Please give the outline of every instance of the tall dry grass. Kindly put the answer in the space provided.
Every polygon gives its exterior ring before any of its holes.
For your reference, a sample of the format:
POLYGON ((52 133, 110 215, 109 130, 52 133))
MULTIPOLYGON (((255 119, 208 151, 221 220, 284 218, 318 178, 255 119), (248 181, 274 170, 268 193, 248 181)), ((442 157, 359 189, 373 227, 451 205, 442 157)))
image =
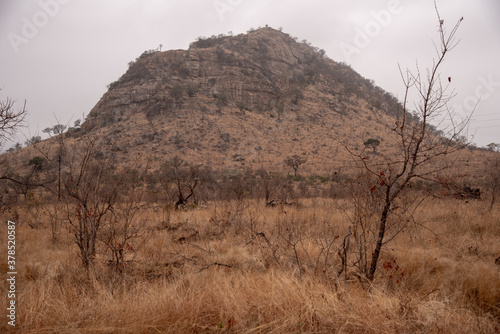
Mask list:
MULTIPOLYGON (((500 331, 500 266, 494 263, 500 253, 500 210, 486 211, 487 204, 480 201, 467 202, 454 199, 434 199, 426 201, 415 214, 415 220, 421 225, 408 228, 386 247, 374 282, 369 284, 347 275, 345 280, 335 280, 339 258, 335 251, 347 228, 347 221, 331 200, 301 200, 300 205, 269 208, 253 201, 214 203, 203 208, 166 214, 161 207, 144 211, 141 216, 151 229, 147 242, 122 274, 116 273, 107 266, 106 252, 101 248, 90 278, 81 270, 77 249, 64 227, 57 241, 53 241, 48 219, 42 212, 35 221, 28 209, 20 210, 17 232, 18 254, 18 325, 15 330, 20 333, 350 333, 495 333, 500 331), (326 264, 315 261, 322 256, 321 248, 329 239, 335 248, 326 264), (289 246, 295 239, 298 247, 289 246)), ((0 324, 0 332, 10 331, 4 318, 0 324)), ((7 287, 3 280, 0 293, 6 297, 7 287)), ((6 258, 1 258, 1 269, 6 272, 6 258)), ((2 228, 0 238, 6 241, 6 228, 2 228)), ((7 307, 5 297, 1 309, 7 307)))

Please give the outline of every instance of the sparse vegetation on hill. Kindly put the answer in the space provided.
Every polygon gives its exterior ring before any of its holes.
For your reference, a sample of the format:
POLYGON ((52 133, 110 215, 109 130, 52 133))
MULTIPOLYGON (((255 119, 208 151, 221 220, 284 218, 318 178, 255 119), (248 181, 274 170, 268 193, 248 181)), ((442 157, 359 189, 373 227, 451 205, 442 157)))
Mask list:
MULTIPOLYGON (((256 161, 260 159, 283 161, 294 150, 292 141, 282 136, 297 128, 306 128, 314 137, 301 138, 300 142, 306 152, 318 151, 318 141, 331 148, 339 146, 335 139, 355 135, 347 129, 354 127, 362 129, 378 128, 375 124, 377 119, 394 117, 402 107, 395 97, 374 85, 372 81, 363 78, 347 65, 337 63, 326 57, 325 52, 275 29, 266 27, 235 36, 222 35, 199 39, 190 45, 190 49, 161 52, 156 50, 149 50, 129 64, 129 68, 123 76, 109 87, 108 91, 90 113, 79 134, 95 135, 99 133, 112 131, 117 125, 128 123, 122 132, 128 138, 134 130, 143 134, 157 132, 155 125, 167 132, 177 132, 184 127, 194 128, 193 136, 186 136, 182 152, 176 151, 178 144, 173 145, 159 135, 156 142, 169 150, 172 155, 181 154, 194 157, 198 162, 206 154, 196 158, 202 145, 220 163, 246 146, 245 138, 252 138, 256 145, 264 148, 262 152, 248 151, 243 154, 252 158, 240 163, 233 163, 231 167, 258 167, 256 161), (206 121, 234 131, 232 149, 219 150, 213 128, 208 126, 206 121), (233 115, 239 112, 241 116, 235 125, 233 115), (145 114, 149 123, 142 123, 145 114)), ((333 153, 320 155, 327 160, 333 157, 333 153)), ((318 162, 315 167, 329 165, 327 161, 318 162)), ((155 156, 151 143, 146 148, 155 156)), ((408 121, 418 119, 408 113, 408 121)), ((112 150, 116 144, 102 149, 112 150)))

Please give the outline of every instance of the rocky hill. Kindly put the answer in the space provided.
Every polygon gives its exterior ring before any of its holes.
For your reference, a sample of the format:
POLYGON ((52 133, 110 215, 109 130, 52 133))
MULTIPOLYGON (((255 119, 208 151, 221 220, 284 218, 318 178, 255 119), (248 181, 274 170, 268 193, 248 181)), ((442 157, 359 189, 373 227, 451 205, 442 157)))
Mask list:
MULTIPOLYGON (((393 95, 384 91, 346 65, 329 59, 323 51, 278 30, 267 27, 234 36, 222 35, 199 39, 191 44, 188 50, 147 51, 130 64, 128 70, 117 81, 110 84, 108 90, 91 111, 80 129, 73 129, 66 135, 69 141, 78 143, 91 136, 98 136, 102 154, 115 156, 119 162, 126 162, 138 152, 155 168, 176 154, 188 161, 223 169, 260 168, 283 170, 283 160, 290 155, 298 155, 308 159, 302 168, 303 173, 329 173, 346 167, 351 159, 342 146, 347 144, 354 150, 362 150, 366 141, 371 138, 380 142, 378 149, 387 152, 396 149, 396 143, 390 139, 391 129, 383 124, 394 124, 394 115, 401 106, 393 95)), ((53 138, 42 145, 50 145, 55 142, 53 138)))

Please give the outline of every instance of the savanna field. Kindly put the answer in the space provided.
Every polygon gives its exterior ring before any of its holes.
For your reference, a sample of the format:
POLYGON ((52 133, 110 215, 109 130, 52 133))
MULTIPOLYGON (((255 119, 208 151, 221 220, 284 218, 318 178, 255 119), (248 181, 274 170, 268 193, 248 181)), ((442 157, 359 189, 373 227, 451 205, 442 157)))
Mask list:
MULTIPOLYGON (((41 333, 498 333, 500 329, 500 265, 494 261, 500 254, 500 209, 495 205, 491 211, 486 200, 467 200, 445 197, 427 196, 414 212, 412 221, 384 247, 374 280, 369 282, 359 275, 358 243, 353 230, 347 261, 342 266, 342 252, 354 215, 346 204, 348 199, 299 199, 290 204, 282 203, 272 207, 253 199, 212 202, 196 207, 174 210, 158 205, 141 207, 134 217, 137 234, 118 250, 125 260, 117 267, 111 249, 102 242, 97 243, 95 263, 88 272, 83 269, 73 234, 64 221, 54 221, 53 206, 32 202, 3 214, 0 239, 7 240, 6 216, 16 218, 17 266, 17 324, 15 330, 8 328, 5 319, 1 323, 1 332, 41 333)), ((2 280, 1 295, 7 296, 8 284, 2 280)), ((1 257, 2 272, 8 272, 6 257, 1 257)), ((3 310, 7 307, 7 299, 3 298, 3 310)))
MULTIPOLYGON (((44 141, 38 135, 10 149, 0 160, 0 245, 8 245, 0 257, 0 269, 8 278, 1 283, 3 317, 0 332, 27 333, 500 333, 500 172, 499 144, 492 143, 483 149, 468 145, 468 118, 442 130, 431 124, 445 124, 453 94, 447 91, 451 77, 441 83, 440 65, 456 45, 455 35, 463 19, 447 30, 436 7, 439 39, 432 68, 401 72, 405 94, 402 102, 352 70, 350 66, 328 59, 324 51, 267 26, 239 35, 200 37, 185 51, 148 50, 129 64, 128 71, 112 84, 82 124, 79 119, 72 128, 57 124, 42 131, 52 137, 44 141), (420 101, 408 100, 415 92, 420 101)), ((0 108, 5 126, 0 127, 0 140, 14 134, 28 112, 24 107, 16 114, 9 98, 0 108)))

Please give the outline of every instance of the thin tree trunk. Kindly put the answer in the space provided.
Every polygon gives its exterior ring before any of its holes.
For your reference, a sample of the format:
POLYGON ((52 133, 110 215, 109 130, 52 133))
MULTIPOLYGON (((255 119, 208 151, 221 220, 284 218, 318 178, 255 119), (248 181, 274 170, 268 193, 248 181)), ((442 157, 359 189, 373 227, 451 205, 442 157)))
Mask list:
POLYGON ((493 210, 492 209, 496 200, 497 184, 497 182, 496 179, 492 188, 492 196, 490 204, 489 210, 493 210))
MULTIPOLYGON (((368 280, 371 281, 373 280, 376 271, 381 249, 383 244, 383 240, 385 235, 387 221, 391 204, 390 200, 386 199, 386 203, 382 213, 379 227, 379 231, 375 248, 373 252, 369 271, 367 277, 368 280)), ((389 194, 389 189, 386 193, 389 194)))

